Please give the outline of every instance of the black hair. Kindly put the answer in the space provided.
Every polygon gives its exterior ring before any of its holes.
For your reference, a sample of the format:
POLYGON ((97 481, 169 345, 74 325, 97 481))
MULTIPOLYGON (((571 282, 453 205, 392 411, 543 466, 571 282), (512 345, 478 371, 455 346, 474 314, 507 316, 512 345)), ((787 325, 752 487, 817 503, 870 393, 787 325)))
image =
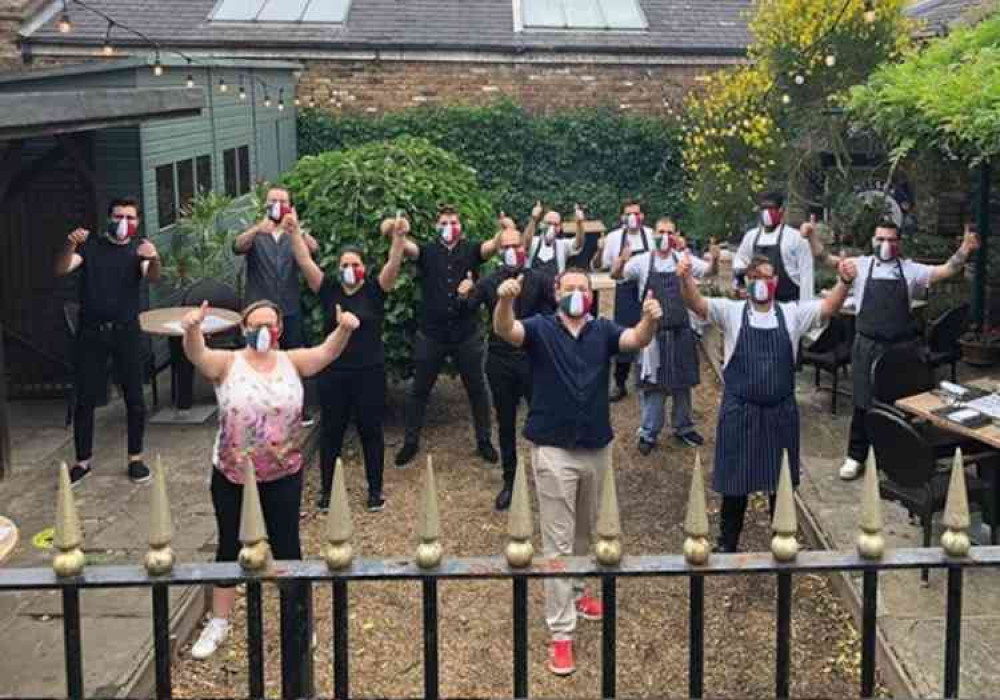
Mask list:
POLYGON ((440 218, 442 216, 446 216, 457 215, 458 213, 454 207, 446 204, 439 207, 436 218, 440 218))
POLYGON ((883 218, 876 224, 876 229, 881 228, 895 230, 901 237, 901 230, 899 226, 893 219, 887 218, 883 218))
POLYGON ((114 198, 108 205, 107 213, 109 217, 113 214, 113 210, 117 207, 131 207, 135 208, 137 215, 139 211, 138 199, 132 196, 125 196, 127 197, 114 198))
POLYGON ((771 267, 773 273, 775 273, 774 264, 768 256, 760 255, 754 255, 751 260, 745 271, 745 275, 748 276, 753 273, 757 272, 759 268, 765 265, 771 267))
POLYGON ((263 299, 252 303, 245 307, 241 313, 241 325, 245 326, 250 315, 257 310, 264 308, 273 310, 276 313, 279 325, 283 325, 283 314, 280 307, 275 303, 267 299, 263 299))
POLYGON ((554 285, 557 290, 561 284, 561 280, 566 276, 572 274, 577 274, 582 275, 587 279, 588 287, 592 291, 593 288, 590 274, 582 268, 578 267, 568 267, 563 272, 558 274, 555 278, 554 285))
POLYGON ((778 208, 783 208, 784 204, 784 194, 777 191, 773 191, 764 194, 759 198, 758 202, 761 206, 765 204, 772 203, 778 208))
POLYGON ((641 212, 642 204, 641 199, 635 198, 630 198, 623 201, 619 215, 624 215, 626 208, 633 206, 639 206, 641 212))
POLYGON ((362 250, 359 246, 352 244, 347 244, 340 248, 337 258, 338 258, 338 264, 341 257, 345 254, 355 254, 364 260, 364 254, 362 250))

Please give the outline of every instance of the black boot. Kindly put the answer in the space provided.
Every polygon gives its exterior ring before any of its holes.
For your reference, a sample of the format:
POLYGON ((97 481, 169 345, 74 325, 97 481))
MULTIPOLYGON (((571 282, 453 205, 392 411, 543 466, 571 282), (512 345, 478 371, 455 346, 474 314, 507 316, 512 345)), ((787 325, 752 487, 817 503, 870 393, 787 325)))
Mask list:
POLYGON ((510 484, 505 483, 501 490, 496 497, 495 506, 496 511, 500 512, 507 511, 510 506, 512 498, 512 488, 510 484))
POLYGON ((416 455, 419 450, 419 444, 414 442, 404 442, 402 447, 395 456, 395 465, 398 467, 402 467, 409 463, 416 455))
POLYGON ((614 377, 616 387, 609 397, 609 402, 619 402, 627 396, 627 384, 628 378, 631 368, 631 363, 627 362, 617 362, 615 366, 614 377))

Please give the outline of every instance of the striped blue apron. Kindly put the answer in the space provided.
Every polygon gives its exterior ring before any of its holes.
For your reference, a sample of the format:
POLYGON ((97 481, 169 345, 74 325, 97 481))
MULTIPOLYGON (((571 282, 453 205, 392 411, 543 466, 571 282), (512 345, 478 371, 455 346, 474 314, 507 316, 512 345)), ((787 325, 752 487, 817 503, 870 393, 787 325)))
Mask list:
POLYGON ((723 373, 725 385, 717 426, 715 461, 712 483, 713 490, 727 496, 776 491, 784 449, 788 450, 793 486, 799 483, 799 417, 794 394, 794 354, 783 312, 779 305, 775 305, 779 327, 772 329, 753 328, 750 323, 749 302, 744 309, 742 327, 732 356, 723 373))
MULTIPOLYGON (((619 325, 625 328, 630 328, 638 324, 642 314, 642 302, 639 298, 638 282, 634 280, 620 281, 615 286, 615 302, 613 320, 619 325)), ((642 241, 642 249, 631 251, 630 259, 651 250, 645 227, 640 227, 640 234, 642 241)), ((632 362, 637 354, 633 352, 621 352, 616 357, 617 361, 625 363, 632 362)), ((628 233, 627 229, 622 229, 621 247, 628 239, 628 233)))
MULTIPOLYGON (((693 387, 700 383, 700 376, 698 352, 688 310, 681 295, 680 284, 675 272, 660 272, 655 269, 656 252, 650 252, 646 284, 639 299, 643 299, 651 291, 663 310, 663 316, 659 322, 656 337, 656 348, 659 353, 659 364, 655 382, 639 382, 643 388, 651 387, 671 391, 693 387)), ((676 264, 677 253, 671 253, 676 264)))

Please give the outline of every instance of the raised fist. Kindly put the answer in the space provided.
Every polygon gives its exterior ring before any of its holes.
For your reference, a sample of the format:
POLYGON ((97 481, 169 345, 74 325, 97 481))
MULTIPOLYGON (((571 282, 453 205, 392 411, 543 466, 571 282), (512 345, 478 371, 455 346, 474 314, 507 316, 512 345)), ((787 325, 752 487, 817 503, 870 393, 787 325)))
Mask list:
POLYGON ((77 228, 69 234, 68 241, 75 246, 80 246, 86 241, 90 234, 89 230, 82 228, 77 228))
POLYGON ((838 274, 845 282, 851 282, 857 277, 857 269, 856 260, 847 257, 841 259, 840 263, 838 265, 838 274))
POLYGON ((659 302, 655 298, 652 291, 648 291, 644 300, 642 310, 642 314, 645 319, 653 321, 659 321, 663 315, 663 311, 659 302))
POLYGON ((516 279, 509 279, 503 282, 499 287, 497 292, 500 299, 512 299, 518 297, 521 292, 521 287, 523 280, 523 275, 519 275, 516 279))
POLYGON ((158 255, 155 245, 148 239, 144 239, 136 248, 136 254, 141 258, 147 259, 156 258, 158 255))
POLYGON ((337 326, 345 329, 350 332, 357 330, 360 326, 360 321, 357 316, 350 312, 342 310, 341 305, 337 304, 336 307, 336 318, 337 326))

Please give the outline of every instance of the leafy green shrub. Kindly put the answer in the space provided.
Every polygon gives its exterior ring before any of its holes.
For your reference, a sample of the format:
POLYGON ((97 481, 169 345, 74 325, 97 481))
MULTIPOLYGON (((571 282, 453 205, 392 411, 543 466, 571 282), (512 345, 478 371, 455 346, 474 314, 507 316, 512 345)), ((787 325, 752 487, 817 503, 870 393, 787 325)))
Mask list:
MULTIPOLYGON (((315 260, 327 274, 337 274, 338 255, 343 246, 350 244, 361 247, 372 284, 388 256, 389 240, 378 232, 381 219, 403 211, 410 218, 412 239, 419 241, 433 239, 437 210, 441 204, 450 204, 460 212, 464 236, 474 240, 481 240, 495 234, 495 218, 488 197, 481 191, 474 172, 456 156, 432 145, 427 139, 402 137, 302 158, 280 181, 290 190, 299 215, 321 247, 315 260)), ((412 375, 412 333, 421 295, 415 281, 416 270, 413 262, 405 261, 397 283, 387 302, 384 335, 388 373, 396 379, 412 375)), ((313 294, 305 294, 313 339, 321 338, 322 317, 313 294)))
POLYGON ((567 215, 577 200, 587 208, 589 217, 603 220, 610 228, 617 220, 622 200, 640 196, 648 215, 682 215, 685 200, 678 128, 665 120, 624 114, 608 109, 581 110, 548 116, 531 116, 510 101, 503 101, 487 107, 419 107, 377 117, 354 115, 331 115, 314 109, 299 113, 298 143, 301 154, 315 154, 405 135, 417 136, 451 152, 474 169, 494 211, 505 211, 523 223, 537 198, 567 215))

